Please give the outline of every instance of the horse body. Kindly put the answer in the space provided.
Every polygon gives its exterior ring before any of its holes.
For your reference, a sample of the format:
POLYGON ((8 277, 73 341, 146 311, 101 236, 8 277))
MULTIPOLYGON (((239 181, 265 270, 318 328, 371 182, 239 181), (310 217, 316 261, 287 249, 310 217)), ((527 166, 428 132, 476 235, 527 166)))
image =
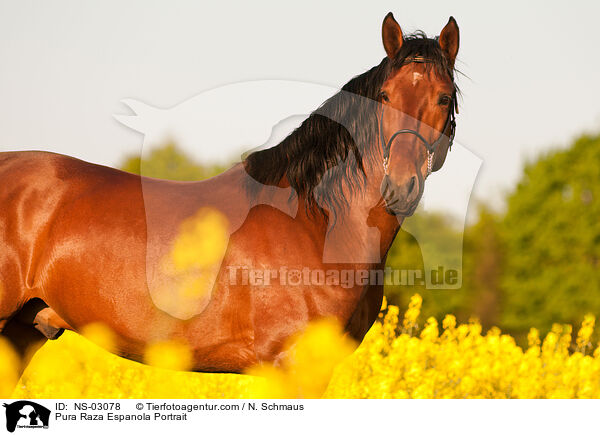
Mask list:
POLYGON ((375 301, 367 302, 367 285, 345 290, 335 286, 323 286, 317 289, 305 285, 288 288, 231 283, 226 266, 254 264, 273 271, 283 267, 300 269, 358 268, 362 265, 323 265, 320 259, 327 229, 326 221, 309 215, 302 205, 294 218, 270 205, 259 205, 252 208, 241 224, 233 221, 234 230, 209 302, 203 311, 189 319, 178 319, 159 309, 150 297, 147 278, 148 250, 161 252, 173 237, 172 229, 202 207, 219 205, 228 216, 243 216, 241 196, 240 164, 220 178, 197 183, 182 183, 148 179, 51 153, 24 152, 3 154, 0 158, 0 177, 7 181, 0 191, 0 201, 15 212, 1 214, 3 254, 0 260, 3 291, 1 303, 3 320, 8 320, 30 300, 39 298, 55 313, 48 322, 52 327, 79 330, 91 322, 101 322, 112 329, 118 339, 117 352, 131 359, 142 361, 144 348, 151 342, 170 339, 184 339, 195 353, 195 370, 240 372, 259 361, 276 359, 286 339, 310 320, 324 316, 336 316, 360 340, 373 320, 373 308, 381 304, 382 285, 374 288, 375 301), (168 234, 154 234, 151 244, 148 239, 147 209, 144 204, 144 197, 163 205, 152 211, 161 214, 161 224, 168 234), (361 303, 371 307, 366 318, 361 303), (220 200, 228 191, 229 201, 220 200), (287 234, 293 234, 293 240, 285 240, 287 234))
POLYGON ((115 353, 142 362, 146 345, 163 340, 183 340, 193 352, 194 371, 239 372, 257 363, 282 359, 287 339, 320 317, 335 317, 348 334, 360 342, 377 317, 383 296, 383 281, 361 280, 345 286, 338 281, 285 283, 279 279, 256 281, 232 280, 232 270, 295 271, 349 272, 355 277, 383 270, 386 256, 405 215, 412 213, 422 194, 425 177, 442 166, 450 141, 441 141, 454 107, 443 99, 454 93, 452 70, 458 46, 458 28, 452 18, 437 41, 416 36, 405 40, 391 13, 384 19, 383 40, 388 57, 378 66, 351 81, 278 146, 251 154, 246 160, 213 179, 200 182, 174 182, 147 178, 48 152, 0 153, 0 244, 0 332, 22 352, 48 338, 57 338, 64 329, 79 331, 92 322, 101 322, 115 332, 115 353), (407 123, 406 116, 393 113, 395 108, 412 117, 410 134, 382 143, 378 136, 397 137, 392 133, 407 123), (225 228, 207 229, 205 223, 220 221, 225 228), (208 243, 220 235, 227 235, 224 243, 208 243), (425 78, 416 86, 413 82, 415 72, 425 78), (386 114, 376 107, 386 104, 386 114), (427 151, 417 139, 427 142, 427 151), (423 59, 433 62, 434 71, 423 59), (442 143, 438 150, 430 146, 442 143))

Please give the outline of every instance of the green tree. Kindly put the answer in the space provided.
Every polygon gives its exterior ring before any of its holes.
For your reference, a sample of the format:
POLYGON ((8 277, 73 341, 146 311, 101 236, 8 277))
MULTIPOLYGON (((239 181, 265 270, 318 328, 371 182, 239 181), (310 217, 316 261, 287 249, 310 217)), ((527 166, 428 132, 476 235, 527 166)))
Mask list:
POLYGON ((600 315, 600 136, 582 136, 568 149, 550 152, 526 167, 523 178, 508 199, 508 209, 502 224, 502 235, 506 249, 504 273, 501 282, 503 292, 502 299, 501 325, 510 332, 523 331, 533 325, 547 331, 554 322, 578 324, 586 312, 600 315))
MULTIPOLYGON (((427 234, 427 239, 433 242, 433 251, 428 254, 435 258, 434 264, 456 264, 454 256, 463 254, 456 251, 455 247, 460 244, 462 233, 456 223, 451 216, 441 213, 426 213, 418 211, 414 216, 408 218, 403 227, 410 227, 410 232, 401 229, 389 251, 386 266, 396 270, 419 271, 421 278, 425 276, 423 257, 421 247, 413 234, 427 234)), ((401 285, 386 285, 385 292, 388 301, 392 304, 405 307, 413 293, 419 293, 423 298, 423 319, 432 316, 441 319, 445 314, 450 313, 458 314, 460 318, 468 316, 469 311, 467 292, 463 289, 444 290, 434 289, 426 289, 424 285, 417 282, 413 285, 406 282, 401 285)))
POLYGON ((126 158, 120 168, 129 172, 155 178, 182 181, 193 181, 202 180, 217 175, 225 170, 225 166, 215 165, 202 165, 196 162, 182 151, 172 142, 168 142, 163 146, 152 150, 147 158, 142 159, 138 156, 131 156, 126 158))
POLYGON ((500 232, 500 226, 501 216, 491 210, 482 203, 479 209, 477 222, 466 229, 464 241, 463 272, 463 289, 465 293, 463 311, 468 312, 468 316, 478 318, 483 327, 487 329, 498 324, 500 312, 501 292, 500 283, 503 271, 503 243, 500 232))

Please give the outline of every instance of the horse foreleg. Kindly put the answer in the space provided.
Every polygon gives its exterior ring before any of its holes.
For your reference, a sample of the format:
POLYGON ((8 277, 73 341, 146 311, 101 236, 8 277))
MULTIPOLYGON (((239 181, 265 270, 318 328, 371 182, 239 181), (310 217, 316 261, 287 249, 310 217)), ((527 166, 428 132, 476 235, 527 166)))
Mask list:
POLYGON ((71 329, 69 325, 63 320, 49 307, 41 299, 33 299, 26 303, 21 310, 10 318, 0 321, 0 335, 8 340, 17 353, 21 361, 18 371, 18 377, 20 377, 36 352, 48 339, 55 339, 59 337, 65 329, 71 329))
POLYGON ((5 323, 0 335, 8 340, 20 358, 21 362, 19 368, 17 366, 18 374, 19 379, 32 358, 37 351, 47 340, 42 334, 31 325, 23 324, 18 319, 14 318, 5 323))
POLYGON ((29 301, 21 310, 15 318, 22 323, 27 325, 31 325, 40 332, 48 339, 53 340, 58 338, 63 333, 65 329, 72 329, 59 315, 42 300, 37 298, 29 301))

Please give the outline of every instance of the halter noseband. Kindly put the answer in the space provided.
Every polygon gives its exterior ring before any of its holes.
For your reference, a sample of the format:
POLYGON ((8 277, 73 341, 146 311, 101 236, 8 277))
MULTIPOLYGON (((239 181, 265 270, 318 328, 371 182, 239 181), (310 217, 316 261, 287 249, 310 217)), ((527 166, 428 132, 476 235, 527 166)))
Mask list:
MULTIPOLYGON (((380 143, 382 148, 383 158, 383 167, 386 175, 388 174, 389 162, 389 154, 393 140, 398 136, 406 133, 414 135, 423 142, 427 150, 427 173, 426 177, 430 175, 432 171, 434 154, 444 137, 446 131, 450 128, 449 141, 449 148, 450 150, 454 139, 456 123, 455 120, 455 109, 457 108, 456 91, 454 91, 450 102, 450 110, 441 134, 434 142, 430 143, 416 130, 408 129, 401 129, 397 131, 390 137, 389 141, 385 141, 383 129, 383 117, 385 105, 382 102, 382 107, 379 130, 380 132, 380 143)), ((403 65, 410 63, 426 63, 431 61, 427 59, 419 56, 408 58, 404 61, 403 65)))

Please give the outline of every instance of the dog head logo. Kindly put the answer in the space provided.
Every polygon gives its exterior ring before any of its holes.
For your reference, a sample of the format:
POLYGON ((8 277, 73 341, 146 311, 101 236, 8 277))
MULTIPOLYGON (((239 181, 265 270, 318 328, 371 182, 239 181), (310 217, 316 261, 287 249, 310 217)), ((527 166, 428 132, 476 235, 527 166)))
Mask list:
POLYGON ((6 404, 2 405, 6 408, 6 427, 9 432, 14 432, 16 428, 48 428, 50 415, 50 410, 34 402, 28 401, 18 401, 11 404, 6 404))

